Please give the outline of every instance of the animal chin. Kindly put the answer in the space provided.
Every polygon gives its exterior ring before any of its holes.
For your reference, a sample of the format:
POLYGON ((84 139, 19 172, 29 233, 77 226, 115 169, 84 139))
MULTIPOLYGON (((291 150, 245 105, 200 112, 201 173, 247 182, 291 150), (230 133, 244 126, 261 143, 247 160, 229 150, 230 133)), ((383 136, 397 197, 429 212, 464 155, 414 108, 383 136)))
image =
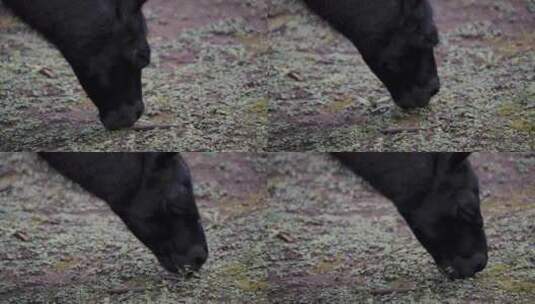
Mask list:
POLYGON ((175 258, 174 259, 172 255, 157 255, 157 258, 163 268, 170 272, 174 274, 181 274, 187 277, 188 277, 193 273, 199 270, 199 268, 190 265, 186 265, 179 261, 177 261, 181 258, 175 258))
POLYGON ((453 280, 460 279, 464 279, 473 276, 473 274, 464 272, 463 271, 462 269, 457 269, 453 266, 448 264, 440 264, 439 267, 440 271, 450 279, 453 280))
POLYGON ((429 104, 431 97, 427 94, 422 89, 416 88, 410 92, 403 94, 399 96, 395 96, 394 99, 397 105, 404 109, 412 109, 425 107, 429 104))
POLYGON ((450 279, 452 280, 458 278, 458 273, 457 271, 452 264, 447 262, 448 260, 445 258, 441 256, 433 256, 433 258, 440 272, 450 279))
POLYGON ((178 273, 179 269, 179 267, 173 263, 171 256, 157 255, 157 258, 161 266, 168 271, 174 273, 178 273))

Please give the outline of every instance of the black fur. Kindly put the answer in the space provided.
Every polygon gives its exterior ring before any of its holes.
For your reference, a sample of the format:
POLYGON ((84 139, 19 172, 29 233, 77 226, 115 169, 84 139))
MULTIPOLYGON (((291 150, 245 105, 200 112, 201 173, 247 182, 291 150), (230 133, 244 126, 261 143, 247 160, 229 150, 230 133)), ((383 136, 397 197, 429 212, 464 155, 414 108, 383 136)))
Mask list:
POLYGON ((112 130, 132 126, 142 114, 144 109, 141 84, 141 70, 150 63, 150 50, 146 37, 146 27, 141 8, 146 0, 2 0, 3 3, 25 22, 40 33, 60 50, 73 69, 83 88, 99 110, 100 118, 106 128, 112 130))
POLYGON ((198 270, 206 260, 208 253, 205 237, 194 198, 190 173, 187 165, 180 155, 173 153, 41 153, 40 155, 54 168, 63 175, 81 185, 84 189, 105 201, 135 235, 140 240, 154 253, 164 268, 174 273, 186 266, 198 270))
POLYGON ((381 193, 392 201, 409 225, 415 236, 431 255, 439 267, 451 278, 464 278, 472 276, 486 267, 488 251, 480 208, 478 180, 467 159, 468 154, 464 153, 333 153, 344 165, 362 177, 381 193))
POLYGON ((335 0, 304 0, 311 10, 318 14, 353 43, 357 47, 370 68, 386 86, 398 106, 405 108, 425 107, 440 88, 433 49, 438 44, 438 33, 433 20, 433 15, 431 7, 427 0, 335 0))

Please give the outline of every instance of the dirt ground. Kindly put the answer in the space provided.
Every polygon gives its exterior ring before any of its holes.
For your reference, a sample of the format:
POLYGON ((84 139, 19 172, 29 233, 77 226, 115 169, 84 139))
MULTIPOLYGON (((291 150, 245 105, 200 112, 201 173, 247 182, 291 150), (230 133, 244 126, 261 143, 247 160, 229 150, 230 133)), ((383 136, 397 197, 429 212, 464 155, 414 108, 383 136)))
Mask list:
POLYGON ((435 9, 436 21, 441 33, 441 43, 436 52, 442 86, 440 94, 433 99, 430 107, 420 110, 405 112, 395 105, 384 87, 369 70, 352 44, 346 39, 329 28, 318 18, 306 10, 301 0, 273 0, 268 16, 270 41, 273 51, 269 57, 272 74, 269 80, 271 98, 268 149, 272 151, 435 151, 532 151, 535 145, 535 7, 533 0, 430 0, 435 9))
POLYGON ((159 265, 156 259, 125 227, 103 202, 94 198, 56 173, 33 154, 15 154, 7 153, 0 156, 0 303, 147 303, 151 300, 157 303, 266 303, 267 271, 264 242, 268 224, 264 157, 251 154, 184 154, 189 163, 195 183, 195 191, 209 246, 209 260, 195 277, 186 279, 168 274, 159 265), (29 237, 24 241, 20 239, 20 235, 29 237))
POLYGON ((441 34, 441 43, 436 52, 443 89, 428 108, 406 112, 395 106, 386 90, 364 63, 357 51, 348 41, 306 10, 300 0, 233 0, 225 1, 203 0, 150 0, 145 9, 150 30, 150 41, 153 51, 153 62, 145 71, 143 80, 147 112, 139 122, 140 126, 167 126, 163 128, 106 132, 96 117, 96 109, 83 93, 72 72, 58 52, 32 31, 0 9, 0 122, 1 150, 89 150, 272 151, 400 151, 442 151, 446 150, 487 151, 532 151, 535 146, 535 9, 534 0, 451 0, 447 1, 431 0, 441 34), (52 70, 52 78, 39 73, 44 68, 52 70))
POLYGON ((430 257, 414 238, 390 203, 327 155, 319 153, 184 153, 194 176, 196 197, 208 238, 210 257, 200 273, 188 279, 167 274, 148 250, 128 232, 120 220, 109 211, 106 205, 55 173, 33 154, 0 153, 0 303, 315 303, 371 303, 385 301, 396 303, 532 303, 535 299, 535 169, 535 154, 474 154, 471 159, 480 178, 483 211, 490 250, 490 259, 487 268, 473 279, 450 282, 437 270, 430 257))
POLYGON ((483 213, 489 245, 489 264, 483 272, 468 280, 450 281, 439 272, 432 259, 414 237, 391 203, 373 191, 357 177, 326 155, 317 153, 276 153, 270 161, 268 188, 271 200, 269 222, 273 233, 283 234, 290 241, 268 238, 270 297, 273 303, 517 303, 535 303, 535 154, 474 154, 471 159, 480 178, 483 213))
POLYGON ((224 1, 202 0, 150 0, 144 9, 149 29, 149 42, 152 47, 152 63, 144 72, 143 81, 144 97, 147 111, 138 124, 140 126, 167 126, 150 130, 109 132, 104 129, 97 117, 96 108, 85 95, 70 68, 58 52, 35 33, 0 7, 0 146, 0 151, 32 151, 49 150, 84 151, 167 150, 190 151, 257 151, 266 145, 267 95, 262 85, 265 69, 261 56, 268 49, 262 37, 266 27, 265 8, 259 0, 236 0, 224 1), (50 78, 38 72, 45 68, 52 72, 50 78))

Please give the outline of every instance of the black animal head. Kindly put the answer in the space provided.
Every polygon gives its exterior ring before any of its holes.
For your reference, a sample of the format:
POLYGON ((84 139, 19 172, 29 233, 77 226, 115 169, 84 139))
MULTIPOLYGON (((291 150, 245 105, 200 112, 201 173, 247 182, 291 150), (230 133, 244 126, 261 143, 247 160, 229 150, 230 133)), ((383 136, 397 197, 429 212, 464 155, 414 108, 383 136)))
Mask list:
POLYGON ((139 189, 126 207, 117 205, 114 210, 123 220, 136 237, 146 245, 156 256, 163 267, 170 272, 177 272, 186 268, 193 270, 197 270, 203 265, 207 258, 208 252, 205 236, 200 220, 193 193, 191 178, 188 167, 181 157, 172 153, 166 154, 144 154, 144 170, 141 184, 139 189))
POLYGON ((472 276, 483 269, 487 262, 487 245, 480 208, 478 180, 467 159, 469 153, 333 153, 342 163, 361 176, 380 192, 394 202, 398 210, 407 222, 417 239, 432 256, 439 267, 451 278, 463 278, 472 276))
POLYGON ((437 30, 433 21, 432 9, 427 0, 399 0, 399 15, 389 25, 379 28, 379 33, 375 33, 364 39, 357 45, 363 57, 372 70, 386 86, 397 105, 403 108, 413 108, 427 106, 430 100, 440 90, 440 84, 433 50, 439 40, 437 30))
POLYGON ((60 173, 79 184, 87 191, 104 200, 123 221, 136 237, 148 247, 157 257, 163 267, 172 272, 176 272, 181 268, 199 269, 207 258, 208 252, 205 237, 194 198, 190 173, 187 165, 178 153, 39 153, 43 158, 60 173))
POLYGON ((4 4, 31 26, 42 34, 59 49, 72 67, 82 86, 99 111, 101 121, 107 129, 113 130, 132 126, 142 114, 144 109, 141 84, 141 70, 150 63, 150 50, 146 37, 146 25, 141 9, 146 0, 56 0, 52 1, 16 0, 3 0, 4 4))
POLYGON ((57 44, 73 68, 82 86, 98 109, 100 118, 105 127, 110 130, 130 127, 137 121, 144 111, 141 80, 142 69, 150 63, 150 50, 146 37, 146 25, 141 9, 146 0, 117 0, 107 2, 105 7, 101 7, 93 12, 87 12, 81 16, 88 16, 84 20, 76 21, 75 29, 79 32, 73 34, 69 41, 62 41, 57 44))
POLYGON ((435 180, 432 190, 428 192, 416 208, 401 208, 400 211, 408 223, 415 236, 432 256, 440 269, 453 279, 470 277, 485 268, 488 258, 486 237, 483 228, 483 219, 480 211, 479 188, 477 178, 466 160, 467 154, 454 154, 453 156, 437 155, 435 170, 435 180))

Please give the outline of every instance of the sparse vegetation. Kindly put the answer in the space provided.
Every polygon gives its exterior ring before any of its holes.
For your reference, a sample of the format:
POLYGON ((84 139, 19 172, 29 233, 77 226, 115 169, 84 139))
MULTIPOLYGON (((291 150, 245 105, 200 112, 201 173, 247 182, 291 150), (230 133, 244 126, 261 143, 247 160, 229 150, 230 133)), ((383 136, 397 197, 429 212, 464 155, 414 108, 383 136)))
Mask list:
POLYGON ((161 268, 156 259, 126 228, 119 218, 110 211, 107 206, 55 172, 33 154, 17 154, 5 153, 0 155, 0 270, 0 303, 142 303, 176 303, 180 300, 186 303, 268 303, 267 296, 268 283, 265 241, 268 223, 263 171, 265 167, 261 155, 224 153, 220 154, 184 154, 193 169, 197 198, 209 244, 210 257, 201 272, 188 278, 171 275, 161 268))
POLYGON ((528 10, 530 1, 505 1, 497 0, 473 1, 462 0, 448 1, 431 0, 441 35, 441 43, 436 52, 442 84, 441 92, 426 109, 404 112, 394 105, 387 91, 364 63, 354 46, 346 39, 333 31, 322 21, 308 12, 300 0, 274 0, 269 13, 269 32, 272 49, 269 61, 274 72, 269 82, 271 96, 268 150, 273 151, 415 151, 532 151, 535 145, 534 137, 535 115, 533 84, 535 77, 535 37, 532 32, 535 25, 533 13, 528 10), (298 79, 288 75, 299 75, 298 79), (503 115, 504 108, 510 109, 503 115))
POLYGON ((489 245, 489 263, 486 269, 471 279, 451 281, 440 274, 431 257, 416 240, 392 203, 375 193, 367 184, 324 154, 312 153, 277 153, 271 158, 268 188, 272 194, 270 208, 270 225, 273 230, 291 237, 292 242, 270 237, 266 246, 269 250, 270 298, 275 303, 511 303, 531 303, 535 301, 535 285, 534 233, 535 211, 534 154, 498 154, 476 153, 471 158, 480 179, 483 213, 489 245))
POLYGON ((191 1, 185 4, 150 1, 145 8, 150 30, 149 40, 152 46, 152 64, 144 71, 143 82, 146 111, 138 126, 166 126, 162 128, 142 128, 111 133, 105 130, 98 119, 96 109, 82 90, 69 66, 58 52, 34 32, 0 8, 0 139, 0 151, 29 151, 52 150, 77 151, 147 151, 162 150, 259 151, 266 145, 266 111, 251 111, 259 100, 265 100, 267 95, 263 86, 264 63, 261 59, 265 43, 262 23, 254 21, 265 13, 265 7, 251 4, 257 1, 238 1, 210 6, 204 1, 191 1), (201 16, 193 17, 178 9, 179 4, 193 6, 201 16), (40 73, 44 69, 50 73, 40 73))
POLYGON ((534 257, 535 187, 535 154, 474 154, 471 159, 480 178, 482 206, 489 246, 490 259, 487 268, 473 279, 449 281, 438 270, 427 253, 412 235, 393 205, 327 155, 319 153, 281 153, 259 154, 235 153, 184 153, 192 169, 197 200, 208 239, 210 257, 200 273, 184 278, 165 273, 151 254, 108 209, 106 205, 55 173, 33 154, 0 153, 0 303, 146 303, 152 301, 156 303, 297 303, 364 303, 386 301, 397 303, 421 302, 432 303, 533 303, 535 299, 535 261, 534 257))

